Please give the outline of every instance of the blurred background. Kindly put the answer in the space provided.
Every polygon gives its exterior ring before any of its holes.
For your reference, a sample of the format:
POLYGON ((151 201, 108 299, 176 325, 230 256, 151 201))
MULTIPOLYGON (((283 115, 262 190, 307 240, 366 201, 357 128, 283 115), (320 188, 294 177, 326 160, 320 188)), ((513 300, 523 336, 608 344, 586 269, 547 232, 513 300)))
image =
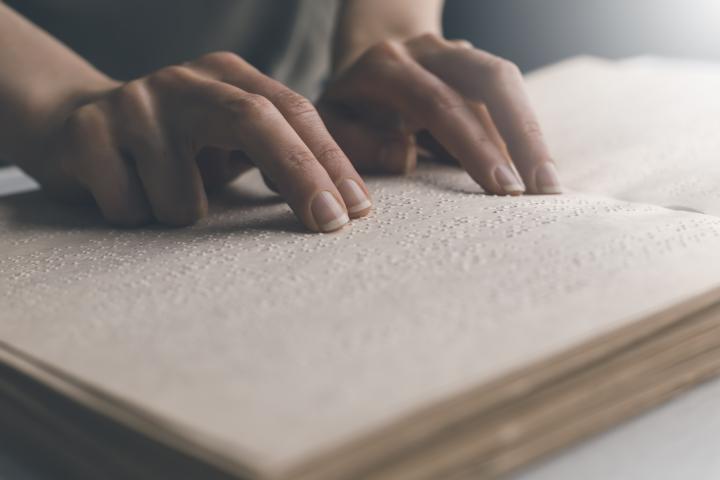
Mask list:
POLYGON ((444 20, 446 35, 450 38, 467 38, 476 46, 512 60, 525 71, 577 54, 591 54, 614 58, 645 54, 720 60, 720 0, 448 0, 444 20))
MULTIPOLYGON (((646 54, 720 61, 720 0, 447 0, 443 24, 448 38, 466 38, 479 47, 511 60, 527 71, 574 55, 587 54, 616 58, 646 54)), ((60 21, 70 21, 70 25, 64 25, 64 40, 73 47, 84 37, 103 34, 103 24, 83 25, 80 18, 56 15, 59 10, 85 8, 93 3, 74 0, 57 1, 51 0, 5 0, 20 12, 31 17, 55 35, 60 21)), ((146 44, 143 49, 129 48, 132 58, 131 64, 140 73, 158 67, 154 63, 168 63, 165 57, 154 58, 151 46, 146 44)), ((182 60, 202 52, 193 52, 193 35, 156 35, 160 49, 170 45, 189 48, 190 53, 182 56, 182 60)), ((122 48, 114 57, 91 55, 93 43, 89 42, 90 51, 78 50, 107 73, 114 74, 109 62, 122 63, 122 48)), ((118 16, 111 0, 94 4, 95 10, 109 9, 113 23, 132 24, 118 16)), ((166 2, 145 2, 137 0, 151 14, 163 9, 166 2)), ((118 36, 106 40, 116 47, 128 42, 128 37, 118 36)), ((193 2, 177 2, 176 11, 182 13, 182 6, 193 2)), ((137 25, 128 25, 129 31, 135 32, 137 25)), ((279 8, 289 8, 288 3, 278 4, 279 8)))

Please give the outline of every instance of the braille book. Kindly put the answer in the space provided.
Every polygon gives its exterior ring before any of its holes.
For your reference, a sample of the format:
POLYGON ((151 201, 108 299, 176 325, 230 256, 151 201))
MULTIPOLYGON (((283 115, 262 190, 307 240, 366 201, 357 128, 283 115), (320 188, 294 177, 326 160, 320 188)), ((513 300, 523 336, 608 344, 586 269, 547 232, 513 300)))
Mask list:
POLYGON ((369 177, 375 212, 332 235, 305 233, 287 206, 262 185, 259 175, 250 173, 213 200, 209 217, 191 228, 122 230, 107 227, 94 209, 56 205, 34 190, 0 197, 0 428, 41 458, 56 464, 61 479, 201 479, 298 480, 473 479, 498 477, 655 405, 720 371, 720 66, 644 58, 618 62, 579 57, 528 75, 528 85, 567 191, 564 195, 507 197, 486 196, 459 168, 425 162, 409 177, 369 177))

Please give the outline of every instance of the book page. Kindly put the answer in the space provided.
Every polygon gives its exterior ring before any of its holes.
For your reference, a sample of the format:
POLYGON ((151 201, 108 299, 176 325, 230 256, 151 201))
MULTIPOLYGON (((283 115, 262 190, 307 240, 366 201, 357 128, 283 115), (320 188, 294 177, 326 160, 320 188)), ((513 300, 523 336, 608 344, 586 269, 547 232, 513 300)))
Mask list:
POLYGON ((304 233, 286 205, 261 187, 256 173, 241 180, 236 190, 214 201, 211 216, 192 228, 120 230, 105 227, 93 210, 78 211, 49 204, 37 192, 0 198, 0 340, 176 426, 230 458, 238 458, 265 472, 276 473, 404 415, 458 393, 716 286, 720 277, 720 218, 581 194, 503 198, 483 195, 465 173, 450 166, 425 166, 408 178, 378 178, 369 180, 376 207, 372 215, 333 235, 304 233))
POLYGON ((689 61, 640 58, 617 62, 581 57, 543 69, 529 76, 528 86, 565 184, 572 190, 597 193, 625 200, 720 215, 720 73, 720 65, 689 61))

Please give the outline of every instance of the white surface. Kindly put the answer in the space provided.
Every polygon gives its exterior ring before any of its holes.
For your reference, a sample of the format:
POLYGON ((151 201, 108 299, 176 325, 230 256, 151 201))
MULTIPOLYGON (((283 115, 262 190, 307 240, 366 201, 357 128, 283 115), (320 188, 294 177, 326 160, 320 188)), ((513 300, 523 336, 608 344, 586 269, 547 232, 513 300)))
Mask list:
POLYGON ((19 169, 15 167, 0 167, 0 196, 29 191, 37 189, 38 187, 37 183, 25 174, 19 169))
POLYGON ((720 476, 720 381, 716 380, 687 393, 660 407, 549 459, 513 477, 517 480, 625 480, 717 480, 720 476))
POLYGON ((563 181, 573 189, 587 193, 595 193, 629 201, 704 212, 720 216, 720 69, 720 64, 713 64, 645 58, 614 62, 591 58, 578 58, 540 70, 529 77, 528 86, 554 157, 558 163, 563 181))

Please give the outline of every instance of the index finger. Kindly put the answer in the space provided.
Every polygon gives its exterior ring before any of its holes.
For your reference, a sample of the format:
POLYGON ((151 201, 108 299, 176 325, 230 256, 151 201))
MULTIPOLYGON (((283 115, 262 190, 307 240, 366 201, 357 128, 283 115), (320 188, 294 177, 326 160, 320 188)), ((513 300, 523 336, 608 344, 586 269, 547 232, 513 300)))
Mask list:
POLYGON ((248 92, 260 95, 270 100, 324 168, 341 194, 346 205, 349 217, 360 217, 368 214, 371 208, 369 192, 362 179, 350 161, 331 136, 312 103, 299 94, 277 81, 268 77, 238 56, 222 52, 207 55, 187 65, 214 79, 234 86, 248 92))
POLYGON ((180 102, 177 97, 172 99, 174 105, 181 105, 181 110, 174 111, 173 129, 176 135, 184 138, 195 152, 204 147, 215 147, 227 150, 242 150, 262 172, 270 178, 292 209, 305 225, 312 230, 326 232, 337 230, 349 222, 346 206, 338 190, 324 169, 301 139, 271 102, 264 97, 250 93, 224 83, 197 76, 188 90, 176 92, 183 96, 180 102))

